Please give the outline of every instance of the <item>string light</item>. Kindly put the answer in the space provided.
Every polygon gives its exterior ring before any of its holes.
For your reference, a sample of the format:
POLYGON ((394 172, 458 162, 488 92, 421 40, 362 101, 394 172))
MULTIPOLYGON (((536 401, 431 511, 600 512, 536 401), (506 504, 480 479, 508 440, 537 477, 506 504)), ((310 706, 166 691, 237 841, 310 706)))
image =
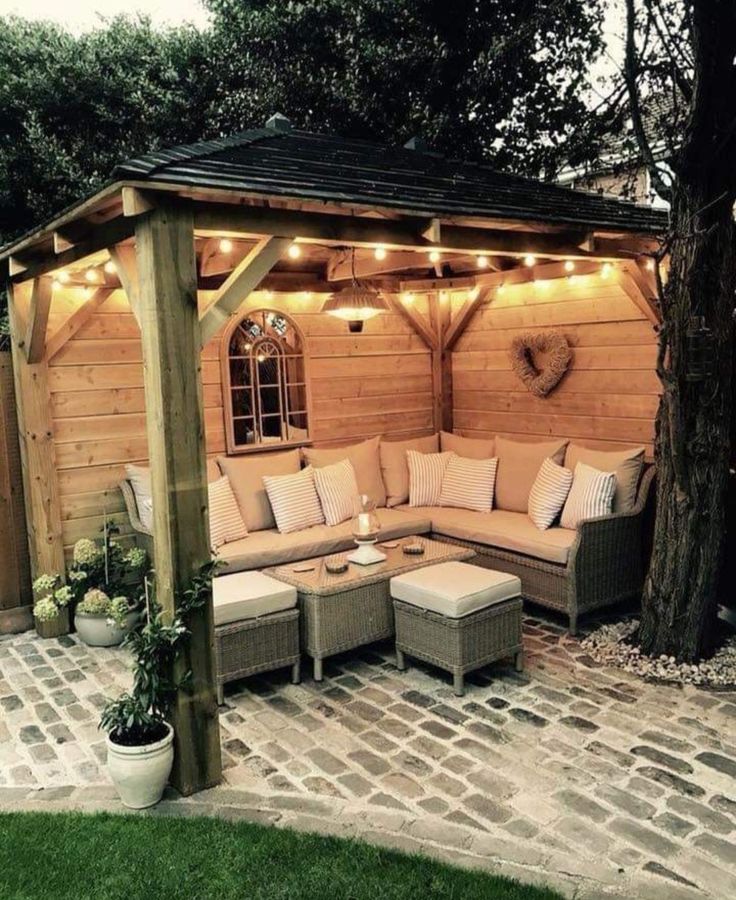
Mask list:
POLYGON ((219 249, 221 253, 227 254, 231 252, 233 248, 233 244, 231 240, 226 238, 224 238, 219 241, 219 249))
POLYGON ((83 295, 85 298, 89 298, 92 294, 92 288, 88 286, 87 286, 83 288, 83 295))
POLYGON ((266 299, 269 300, 273 299, 274 294, 273 291, 269 290, 265 290, 264 293, 266 299))
POLYGON ((572 273, 575 269, 575 264, 573 260, 566 260, 564 264, 564 270, 568 273, 572 273))
POLYGON ((526 254, 524 257, 524 265, 528 267, 533 267, 536 263, 536 257, 532 254, 526 254))
POLYGON ((387 253, 386 249, 381 246, 377 246, 374 251, 374 256, 376 260, 381 261, 386 259, 387 253))
POLYGON ((441 304, 445 304, 449 301, 449 297, 446 291, 441 291, 439 295, 440 302, 441 304))
POLYGON ((479 255, 476 260, 478 268, 487 268, 489 262, 487 256, 483 255, 479 255))
POLYGON ((612 265, 607 262, 602 265, 601 270, 601 278, 608 278, 612 271, 612 265))
POLYGON ((97 272, 93 269, 87 269, 85 273, 85 278, 88 282, 92 283, 97 280, 97 272))
POLYGON ((312 292, 308 290, 305 290, 302 295, 305 300, 309 300, 312 296, 312 292))
POLYGON ((52 281, 52 288, 54 289, 58 289, 61 287, 61 283, 59 279, 55 277, 52 281))
POLYGON ((108 274, 115 274, 116 270, 115 266, 112 260, 108 260, 104 265, 104 271, 108 274))
POLYGON ((414 296, 412 292, 404 293, 402 298, 404 303, 408 305, 412 304, 414 300, 414 296))
POLYGON ((441 253, 437 250, 431 250, 428 255, 430 262, 435 263, 439 262, 441 258, 441 253))
POLYGON ((497 294, 500 294, 506 291, 506 286, 504 282, 502 282, 498 285, 497 290, 497 294))
POLYGON ((64 270, 60 270, 57 275, 58 281, 63 284, 68 283, 70 279, 70 276, 68 272, 64 270))
POLYGON ((655 269, 655 263, 654 259, 649 259, 647 260, 646 265, 646 269, 652 273, 655 269))
POLYGON ((292 243, 288 249, 288 256, 292 259, 298 259, 301 254, 301 249, 296 243, 292 243))

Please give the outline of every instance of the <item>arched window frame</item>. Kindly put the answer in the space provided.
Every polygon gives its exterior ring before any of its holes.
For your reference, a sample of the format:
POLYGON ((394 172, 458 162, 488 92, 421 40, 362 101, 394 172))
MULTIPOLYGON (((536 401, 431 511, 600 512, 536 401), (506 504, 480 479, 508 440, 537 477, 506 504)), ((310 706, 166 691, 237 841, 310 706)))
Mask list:
MULTIPOLYGON (((223 332, 220 345, 221 382, 227 451, 229 455, 236 455, 303 446, 312 445, 311 433, 313 426, 309 364, 309 358, 304 334, 291 316, 281 310, 263 307, 245 310, 232 318, 223 332), (292 355, 301 358, 304 377, 304 391, 307 434, 305 438, 265 441, 261 440, 250 444, 239 443, 236 439, 235 423, 237 419, 233 407, 233 395, 238 386, 232 384, 230 344, 233 336, 244 320, 262 315, 265 319, 270 313, 285 319, 298 345, 298 352, 292 355)), ((250 354, 252 359, 257 346, 273 338, 279 344, 279 336, 266 333, 254 341, 250 354)), ((284 380, 280 385, 281 390, 285 391, 290 382, 284 380)), ((255 396, 256 386, 255 381, 251 379, 255 396)), ((301 411, 287 410, 295 414, 301 411)), ((282 392, 281 397, 283 405, 284 397, 282 392)))

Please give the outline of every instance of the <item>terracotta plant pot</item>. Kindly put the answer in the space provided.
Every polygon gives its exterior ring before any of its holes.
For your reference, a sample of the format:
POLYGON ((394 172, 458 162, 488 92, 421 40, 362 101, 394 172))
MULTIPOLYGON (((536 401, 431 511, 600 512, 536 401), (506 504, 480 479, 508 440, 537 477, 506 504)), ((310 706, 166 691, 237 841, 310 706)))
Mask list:
POLYGON ((134 809, 143 809, 154 805, 160 801, 171 771, 174 757, 173 741, 174 731, 167 723, 167 736, 155 743, 141 746, 125 746, 116 743, 107 735, 108 767, 111 777, 123 803, 126 807, 134 809))
POLYGON ((53 638, 68 634, 70 631, 70 625, 69 610, 63 607, 55 618, 47 621, 42 621, 34 617, 35 628, 39 636, 43 638, 53 638))
POLYGON ((138 619, 138 612, 133 611, 127 614, 125 624, 122 628, 105 615, 92 615, 78 611, 74 615, 74 623, 77 634, 82 641, 89 646, 102 647, 109 647, 119 645, 138 619))

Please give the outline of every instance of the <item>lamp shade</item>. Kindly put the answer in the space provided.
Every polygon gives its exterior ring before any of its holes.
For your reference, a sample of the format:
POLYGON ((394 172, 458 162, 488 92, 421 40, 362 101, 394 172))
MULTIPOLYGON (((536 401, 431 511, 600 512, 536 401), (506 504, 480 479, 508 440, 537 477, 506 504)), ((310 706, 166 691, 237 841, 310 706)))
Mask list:
POLYGON ((362 331, 363 323, 367 320, 389 309, 387 301, 380 293, 356 282, 349 286, 328 297, 322 306, 322 311, 342 319, 348 321, 350 330, 356 332, 362 331))

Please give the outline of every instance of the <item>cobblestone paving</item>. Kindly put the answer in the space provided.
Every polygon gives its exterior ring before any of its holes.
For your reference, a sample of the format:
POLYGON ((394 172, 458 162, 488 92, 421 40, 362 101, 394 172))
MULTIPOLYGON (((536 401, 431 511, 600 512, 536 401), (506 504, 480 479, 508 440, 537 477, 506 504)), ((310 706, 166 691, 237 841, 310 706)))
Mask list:
MULTIPOLYGON (((526 672, 498 665, 468 678, 466 697, 454 697, 448 675, 420 666, 398 673, 389 644, 337 657, 325 665, 325 681, 289 685, 286 671, 229 686, 221 713, 225 785, 187 800, 168 799, 155 813, 220 815, 352 836, 554 886, 571 898, 727 898, 736 896, 736 690, 714 692, 647 683, 620 671, 596 667, 581 651, 579 642, 551 623, 529 618, 525 624, 526 672)), ((119 808, 104 768, 105 748, 96 720, 105 695, 118 692, 129 680, 122 650, 90 650, 70 638, 45 641, 28 634, 0 639, 0 808, 119 808)))

